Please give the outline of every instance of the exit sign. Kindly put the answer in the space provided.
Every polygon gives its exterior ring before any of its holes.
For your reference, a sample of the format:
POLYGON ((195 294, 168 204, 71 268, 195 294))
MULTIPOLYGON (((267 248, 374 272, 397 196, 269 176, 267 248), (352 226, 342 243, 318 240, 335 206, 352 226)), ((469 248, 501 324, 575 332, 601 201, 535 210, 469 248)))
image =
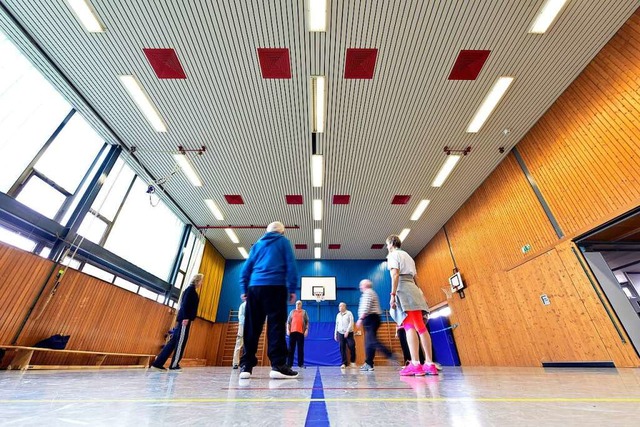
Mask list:
POLYGON ((529 244, 525 244, 521 249, 523 254, 526 254, 531 251, 531 245, 529 244))

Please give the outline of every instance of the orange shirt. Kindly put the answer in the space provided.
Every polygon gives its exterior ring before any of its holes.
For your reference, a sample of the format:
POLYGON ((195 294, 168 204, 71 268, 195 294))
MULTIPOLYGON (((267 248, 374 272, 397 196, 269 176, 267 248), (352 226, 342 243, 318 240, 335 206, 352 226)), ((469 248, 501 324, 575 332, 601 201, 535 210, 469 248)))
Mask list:
POLYGON ((297 332, 304 333, 304 309, 296 309, 292 311, 290 328, 290 332, 297 332))

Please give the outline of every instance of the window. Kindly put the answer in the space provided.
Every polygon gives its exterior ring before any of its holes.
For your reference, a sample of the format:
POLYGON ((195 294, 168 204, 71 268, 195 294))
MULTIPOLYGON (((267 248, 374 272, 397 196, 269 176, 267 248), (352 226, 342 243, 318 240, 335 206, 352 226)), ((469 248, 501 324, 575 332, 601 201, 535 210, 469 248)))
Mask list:
POLYGON ((61 193, 46 183, 41 179, 32 175, 16 198, 19 202, 44 215, 51 219, 53 219, 66 199, 65 195, 61 193))
POLYGON ((0 33, 0 104, 0 182, 0 191, 7 193, 72 108, 6 37, 1 31, 0 33))
POLYGON ((138 294, 146 298, 156 301, 159 295, 156 293, 151 291, 144 288, 140 288, 138 292, 138 294))
POLYGON ((15 247, 22 249, 26 251, 33 251, 37 243, 20 234, 7 229, 3 227, 0 227, 0 241, 1 241, 15 247))
POLYGON ((114 275, 101 269, 89 264, 85 264, 81 271, 85 273, 100 279, 107 282, 112 283, 114 279, 114 275))
POLYGON ((177 253, 184 225, 164 203, 160 202, 155 206, 150 205, 146 184, 137 177, 133 186, 116 220, 104 246, 107 249, 162 279, 167 280, 177 253))
POLYGON ((140 287, 137 285, 133 283, 119 277, 115 277, 114 284, 119 287, 128 290, 132 292, 137 293, 140 287))

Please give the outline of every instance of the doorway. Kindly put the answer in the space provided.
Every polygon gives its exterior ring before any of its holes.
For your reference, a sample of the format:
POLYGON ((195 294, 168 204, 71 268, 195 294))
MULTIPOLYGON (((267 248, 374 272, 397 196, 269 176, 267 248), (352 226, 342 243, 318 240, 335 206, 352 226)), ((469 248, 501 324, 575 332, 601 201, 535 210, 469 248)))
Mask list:
POLYGON ((587 262, 610 304, 617 318, 629 337, 636 351, 640 356, 640 206, 634 210, 599 227, 577 238, 575 242, 582 252, 587 262))

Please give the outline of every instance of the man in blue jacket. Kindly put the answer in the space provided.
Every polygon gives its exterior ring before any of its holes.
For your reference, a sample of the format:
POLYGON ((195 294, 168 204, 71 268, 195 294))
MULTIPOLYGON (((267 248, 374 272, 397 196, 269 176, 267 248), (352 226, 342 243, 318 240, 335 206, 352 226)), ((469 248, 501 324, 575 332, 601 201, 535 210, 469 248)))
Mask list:
POLYGON ((177 317, 177 323, 170 340, 156 357, 151 367, 157 370, 166 371, 164 364, 173 351, 172 360, 169 369, 171 371, 181 371, 179 363, 183 356, 187 341, 191 324, 196 319, 199 302, 199 297, 197 291, 201 286, 203 279, 203 274, 196 274, 192 279, 191 283, 183 292, 177 317))
POLYGON ((299 374, 286 365, 288 351, 285 337, 287 314, 287 302, 292 305, 295 301, 298 276, 295 257, 289 241, 283 234, 286 227, 280 222, 273 222, 267 227, 267 231, 252 247, 248 258, 243 267, 240 280, 241 298, 247 302, 245 314, 244 335, 244 352, 240 360, 241 369, 240 378, 247 379, 251 377, 253 368, 258 362, 256 356, 257 348, 266 316, 267 326, 268 355, 272 368, 269 378, 276 379, 296 378, 299 374))

